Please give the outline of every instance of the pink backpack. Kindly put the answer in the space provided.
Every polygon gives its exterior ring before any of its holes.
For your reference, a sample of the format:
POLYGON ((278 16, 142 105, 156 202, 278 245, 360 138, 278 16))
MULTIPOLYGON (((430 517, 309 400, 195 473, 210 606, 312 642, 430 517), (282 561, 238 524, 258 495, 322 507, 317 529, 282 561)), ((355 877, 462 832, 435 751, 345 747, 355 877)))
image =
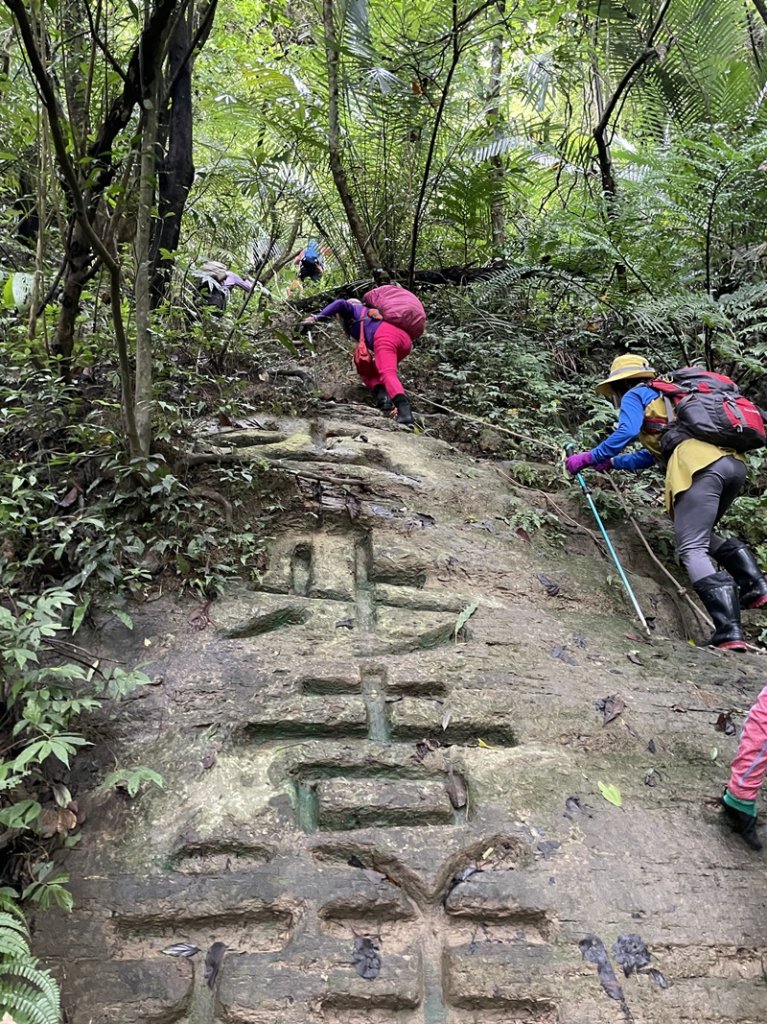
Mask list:
POLYGON ((364 304, 380 314, 381 319, 403 330, 414 340, 418 338, 424 333, 426 322, 426 313, 420 300, 410 291, 397 285, 383 285, 367 292, 363 297, 364 304))

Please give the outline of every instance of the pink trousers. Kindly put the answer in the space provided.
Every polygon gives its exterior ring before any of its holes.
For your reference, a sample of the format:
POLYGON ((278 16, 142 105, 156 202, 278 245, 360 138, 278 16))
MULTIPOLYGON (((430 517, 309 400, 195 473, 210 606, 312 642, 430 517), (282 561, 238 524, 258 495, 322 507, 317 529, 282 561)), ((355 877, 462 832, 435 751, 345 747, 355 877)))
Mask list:
POLYGON ((744 724, 735 758, 732 763, 730 780, 727 787, 732 795, 743 800, 752 800, 756 799, 767 770, 767 687, 765 687, 749 711, 744 724))
POLYGON ((371 390, 382 383, 390 398, 403 393, 404 388, 397 374, 397 366, 412 350, 412 341, 406 332, 383 321, 374 333, 374 350, 372 357, 364 342, 361 342, 354 354, 354 363, 358 373, 366 387, 371 390))

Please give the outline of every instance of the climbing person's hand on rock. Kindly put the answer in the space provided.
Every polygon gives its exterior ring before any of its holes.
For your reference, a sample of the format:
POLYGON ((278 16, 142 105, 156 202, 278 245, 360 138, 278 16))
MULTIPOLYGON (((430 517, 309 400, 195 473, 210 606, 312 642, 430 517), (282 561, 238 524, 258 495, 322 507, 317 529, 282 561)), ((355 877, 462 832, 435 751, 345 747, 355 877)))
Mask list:
POLYGON ((299 333, 303 334, 307 334, 312 328, 316 323, 316 318, 312 316, 305 318, 298 326, 299 333))

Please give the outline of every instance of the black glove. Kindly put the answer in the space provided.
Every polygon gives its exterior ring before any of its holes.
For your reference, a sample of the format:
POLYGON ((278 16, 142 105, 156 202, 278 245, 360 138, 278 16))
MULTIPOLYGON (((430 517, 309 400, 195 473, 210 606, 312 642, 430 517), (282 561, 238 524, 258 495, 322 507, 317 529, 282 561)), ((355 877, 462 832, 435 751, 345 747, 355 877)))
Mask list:
POLYGON ((391 397, 397 412, 392 414, 395 420, 399 424, 409 426, 413 426, 415 422, 413 416, 409 399, 404 393, 391 397))

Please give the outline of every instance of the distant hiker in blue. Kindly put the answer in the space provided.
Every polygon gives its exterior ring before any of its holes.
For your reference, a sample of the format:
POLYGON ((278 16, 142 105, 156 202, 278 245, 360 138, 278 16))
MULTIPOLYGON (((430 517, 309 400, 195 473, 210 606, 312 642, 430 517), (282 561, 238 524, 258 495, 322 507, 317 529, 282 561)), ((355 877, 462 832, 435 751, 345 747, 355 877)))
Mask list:
POLYGON ((298 255, 296 259, 296 263, 298 267, 298 277, 301 282, 307 278, 314 281, 318 281, 323 275, 325 266, 322 252, 318 243, 314 240, 310 240, 307 245, 298 255))

